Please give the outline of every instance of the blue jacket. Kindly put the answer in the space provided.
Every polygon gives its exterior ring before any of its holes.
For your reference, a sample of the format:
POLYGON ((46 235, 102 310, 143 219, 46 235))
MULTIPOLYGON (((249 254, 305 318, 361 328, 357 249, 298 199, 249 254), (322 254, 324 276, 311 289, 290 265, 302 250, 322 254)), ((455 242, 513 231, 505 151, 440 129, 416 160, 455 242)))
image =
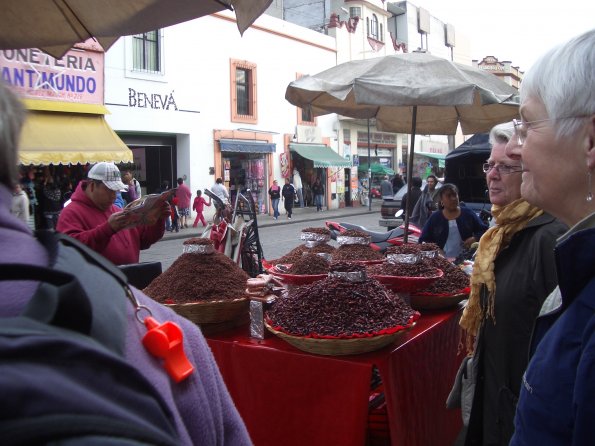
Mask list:
MULTIPOLYGON (((429 218, 424 226, 418 242, 429 242, 436 243, 442 250, 445 246, 449 232, 448 220, 446 219, 441 211, 435 211, 429 218)), ((475 213, 471 209, 461 206, 461 213, 456 221, 459 232, 463 241, 473 236, 478 240, 488 228, 475 213)))
POLYGON ((562 297, 561 306, 553 312, 537 319, 532 343, 537 346, 523 378, 515 421, 515 432, 510 445, 592 445, 595 438, 595 237, 595 214, 589 218, 591 227, 565 235, 556 248, 556 258, 560 291, 562 297))

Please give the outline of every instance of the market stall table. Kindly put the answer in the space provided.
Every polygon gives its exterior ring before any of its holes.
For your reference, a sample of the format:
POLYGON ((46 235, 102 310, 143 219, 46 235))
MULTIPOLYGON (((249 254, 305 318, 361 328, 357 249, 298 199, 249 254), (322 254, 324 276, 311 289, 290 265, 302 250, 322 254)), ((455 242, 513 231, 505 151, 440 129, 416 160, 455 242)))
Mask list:
POLYGON ((366 442, 370 385, 374 365, 378 368, 383 383, 392 445, 425 446, 453 444, 461 427, 460 411, 446 410, 445 403, 461 359, 457 355, 459 336, 458 323, 463 305, 453 309, 423 314, 414 327, 402 335, 392 344, 378 351, 360 355, 346 356, 320 356, 303 352, 272 335, 262 340, 250 338, 248 326, 213 335, 206 336, 227 386, 256 446, 277 445, 291 446, 318 445, 363 446, 366 442))

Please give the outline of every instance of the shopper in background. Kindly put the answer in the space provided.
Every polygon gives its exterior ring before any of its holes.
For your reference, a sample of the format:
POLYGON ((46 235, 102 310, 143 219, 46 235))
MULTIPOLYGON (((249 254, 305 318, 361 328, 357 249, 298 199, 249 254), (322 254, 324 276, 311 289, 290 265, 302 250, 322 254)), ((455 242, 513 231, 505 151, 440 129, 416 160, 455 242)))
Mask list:
POLYGON ((437 177, 430 175, 427 178, 427 183, 414 207, 411 215, 410 222, 419 228, 423 228, 427 220, 434 211, 438 209, 439 197, 439 189, 436 187, 438 183, 437 177))
POLYGON ((303 185, 301 177, 299 171, 295 168, 294 167, 293 174, 293 186, 295 187, 300 206, 302 209, 304 206, 303 189, 303 185))
POLYGON ((190 212, 191 198, 192 194, 188 186, 185 185, 183 178, 178 178, 177 181, 176 197, 178 198, 178 212, 180 220, 179 225, 180 229, 188 228, 188 222, 187 220, 190 216, 190 212))
POLYGON ((11 214, 27 224, 29 223, 29 200, 27 194, 23 191, 20 183, 16 183, 14 186, 12 196, 12 201, 10 210, 11 214))
POLYGON ((63 201, 62 192, 59 185, 55 180, 53 175, 48 171, 47 171, 44 178, 42 187, 41 206, 42 211, 45 221, 45 229, 51 230, 55 230, 59 216, 62 210, 63 201))
POLYGON ((274 219, 277 220, 280 214, 278 208, 279 203, 280 199, 280 193, 281 189, 278 184, 277 180, 274 180, 272 186, 270 187, 268 192, 271 199, 271 202, 274 214, 274 219))
POLYGON ((401 174, 397 173, 396 173, 392 180, 393 193, 394 191, 395 195, 405 184, 401 174))
POLYGON ((532 336, 530 349, 533 354, 523 378, 511 445, 592 445, 595 435, 595 248, 595 120, 595 28, 550 51, 539 59, 524 76, 520 91, 521 99, 520 120, 515 121, 515 134, 506 148, 507 155, 523 165, 521 193, 525 200, 558 218, 571 228, 558 240, 555 251, 559 290, 546 299, 532 336))
POLYGON ((203 227, 206 227, 206 222, 203 214, 204 206, 211 206, 211 201, 210 196, 208 203, 202 196, 202 192, 200 189, 196 191, 196 196, 193 203, 193 209, 197 214, 192 227, 197 227, 199 221, 202 223, 203 227))
POLYGON ((125 171, 122 175, 122 181, 127 187, 126 191, 121 192, 122 198, 125 202, 125 204, 129 204, 138 198, 140 198, 140 194, 136 192, 138 191, 137 186, 141 187, 136 180, 134 180, 130 171, 125 171))
POLYGON ((383 199, 393 199, 394 195, 393 187, 391 182, 389 180, 389 176, 385 175, 380 185, 381 193, 383 199))
POLYGON ((114 163, 101 162, 93 166, 87 174, 87 179, 80 182, 72 196, 71 203, 61 212, 56 230, 77 239, 108 259, 117 265, 139 263, 140 249, 147 249, 154 243, 161 239, 164 233, 165 223, 165 218, 170 212, 170 205, 165 201, 161 208, 151 217, 151 221, 136 220, 129 214, 114 205, 117 191, 126 190, 126 186, 121 182, 120 172, 114 163))
MULTIPOLYGON (((171 233, 172 229, 171 218, 171 214, 170 214, 166 216, 165 223, 165 230, 171 233)), ((169 190, 169 181, 165 180, 163 180, 160 188, 157 193, 162 193, 168 190, 169 190)), ((168 201, 171 207, 171 197, 168 201)))
POLYGON ((323 211, 323 202, 325 190, 324 191, 324 186, 321 182, 320 178, 318 176, 311 188, 314 196, 314 200, 316 205, 317 211, 323 211))
POLYGON ((421 187, 423 183, 421 177, 413 177, 411 180, 411 185, 410 192, 403 195, 401 202, 401 209, 411 217, 416 204, 420 197, 422 193, 421 187))
POLYGON ((292 212, 295 196, 296 198, 296 191, 294 186, 290 182, 289 178, 285 178, 285 183, 282 189, 281 194, 285 209, 286 210, 288 219, 292 219, 292 212))
POLYGON ((475 390, 466 439, 466 445, 508 445, 513 432, 513 420, 524 370, 527 366, 530 336, 541 305, 557 284, 554 255, 555 241, 568 227, 521 198, 522 168, 519 161, 506 156, 505 149, 513 133, 512 123, 497 125, 490 132, 491 153, 484 168, 495 225, 482 236, 475 257, 472 276, 470 297, 460 322, 467 335, 468 353, 473 353, 474 369, 477 373, 475 390))
POLYGON ((230 204, 229 201, 229 193, 223 182, 222 178, 217 178, 215 183, 211 188, 211 192, 212 192, 225 204, 230 204))

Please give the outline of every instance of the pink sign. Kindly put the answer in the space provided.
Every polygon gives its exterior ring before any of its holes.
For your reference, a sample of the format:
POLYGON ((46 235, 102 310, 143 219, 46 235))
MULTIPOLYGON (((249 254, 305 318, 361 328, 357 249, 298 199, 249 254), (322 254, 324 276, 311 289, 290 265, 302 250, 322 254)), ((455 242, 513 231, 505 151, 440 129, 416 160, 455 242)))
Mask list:
POLYGON ((31 99, 47 99, 68 102, 95 104, 103 104, 104 90, 104 53, 76 48, 72 48, 60 59, 56 59, 44 53, 38 49, 0 50, 0 76, 4 82, 12 87, 21 97, 31 99))

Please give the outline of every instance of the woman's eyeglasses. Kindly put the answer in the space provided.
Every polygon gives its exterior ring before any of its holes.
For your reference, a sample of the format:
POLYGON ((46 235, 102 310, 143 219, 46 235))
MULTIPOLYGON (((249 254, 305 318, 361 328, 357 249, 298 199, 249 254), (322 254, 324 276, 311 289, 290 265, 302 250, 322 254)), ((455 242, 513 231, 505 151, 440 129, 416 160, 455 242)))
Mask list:
POLYGON ((518 145, 523 145, 526 139, 529 128, 537 128, 533 124, 546 122, 551 121, 568 119, 577 118, 585 118, 591 115, 578 115, 576 116, 572 116, 557 118, 551 118, 531 121, 525 122, 521 120, 514 119, 512 120, 514 131, 517 141, 518 145))
POLYGON ((493 169, 497 171, 499 175, 505 175, 522 172, 522 166, 518 165, 494 164, 496 163, 483 163, 483 172, 487 174, 493 169))

